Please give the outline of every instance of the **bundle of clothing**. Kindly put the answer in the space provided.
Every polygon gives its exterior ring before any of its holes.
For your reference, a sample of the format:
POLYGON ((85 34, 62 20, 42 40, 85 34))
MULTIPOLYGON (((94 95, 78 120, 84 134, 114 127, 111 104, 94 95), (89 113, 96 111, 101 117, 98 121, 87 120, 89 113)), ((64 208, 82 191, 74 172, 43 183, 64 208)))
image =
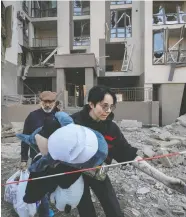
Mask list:
MULTIPOLYGON (((34 159, 29 169, 30 174, 29 179, 41 177, 74 171, 85 168, 91 168, 102 165, 108 154, 108 146, 103 136, 98 132, 89 128, 75 124, 70 116, 64 112, 57 112, 53 118, 46 119, 43 126, 34 131, 31 135, 19 134, 15 135, 26 143, 32 148, 37 151, 38 155, 34 159), (35 138, 39 135, 38 139, 35 138)), ((70 174, 51 177, 43 179, 39 179, 28 182, 23 200, 27 203, 34 203, 40 200, 47 194, 50 194, 50 198, 51 202, 55 203, 57 209, 69 213, 71 209, 75 208, 79 203, 83 194, 84 188, 84 183, 82 173, 79 172, 70 174)), ((86 173, 91 175, 91 171, 86 173)))

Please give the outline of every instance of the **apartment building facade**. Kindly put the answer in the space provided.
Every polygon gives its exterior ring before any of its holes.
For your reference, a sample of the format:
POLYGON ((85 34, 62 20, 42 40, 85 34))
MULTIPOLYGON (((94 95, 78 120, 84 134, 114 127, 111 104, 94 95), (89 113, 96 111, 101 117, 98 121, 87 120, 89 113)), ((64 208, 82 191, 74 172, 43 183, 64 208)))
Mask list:
POLYGON ((3 91, 5 95, 10 94, 35 94, 46 89, 59 92, 66 92, 67 106, 82 106, 84 102, 86 94, 91 87, 98 83, 107 85, 116 90, 120 101, 125 100, 125 96, 122 91, 123 88, 133 89, 134 88, 143 92, 143 100, 146 101, 156 100, 160 102, 161 112, 166 119, 170 119, 167 115, 172 115, 169 111, 171 106, 176 115, 180 112, 181 106, 185 105, 183 98, 185 89, 186 77, 186 32, 186 1, 166 2, 168 1, 77 1, 42 1, 4 2, 6 7, 12 6, 12 19, 13 23, 9 30, 12 29, 11 45, 6 48, 5 63, 3 74, 3 91), (10 63, 14 64, 10 70, 10 63), (151 93, 153 89, 155 94, 151 93), (9 86, 11 81, 11 89, 9 86))

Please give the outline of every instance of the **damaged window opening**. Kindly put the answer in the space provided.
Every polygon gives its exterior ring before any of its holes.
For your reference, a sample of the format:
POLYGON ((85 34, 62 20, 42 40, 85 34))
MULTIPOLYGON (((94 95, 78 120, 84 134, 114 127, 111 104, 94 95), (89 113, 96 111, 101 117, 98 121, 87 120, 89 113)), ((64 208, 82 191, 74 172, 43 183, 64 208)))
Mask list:
POLYGON ((89 46, 90 44, 90 20, 79 20, 81 21, 77 20, 79 21, 74 21, 74 46, 89 46))
POLYGON ((164 42, 165 34, 164 36, 165 31, 163 30, 159 30, 161 31, 154 31, 153 34, 153 63, 155 63, 157 59, 161 58, 161 60, 157 63, 162 64, 165 62, 164 59, 164 54, 165 50, 164 46, 164 42))
MULTIPOLYGON (((37 64, 41 65, 41 64, 51 53, 51 51, 44 51, 40 52, 34 52, 33 55, 33 65, 37 65, 37 64)), ((48 65, 53 64, 54 64, 54 54, 47 62, 48 65)))
POLYGON ((74 16, 90 15, 90 1, 74 0, 73 2, 73 6, 74 16))
POLYGON ((51 0, 53 1, 32 1, 31 4, 32 6, 31 7, 32 9, 31 16, 36 18, 49 17, 57 17, 57 1, 55 0, 51 0))
POLYGON ((128 4, 132 4, 132 1, 123 1, 117 0, 119 1, 111 1, 111 5, 121 5, 128 4))
POLYGON ((123 9, 121 10, 111 10, 111 38, 127 38, 132 37, 132 10, 130 9, 123 10, 123 9))
POLYGON ((155 2, 154 0, 153 5, 153 24, 156 25, 166 25, 177 24, 186 23, 186 2, 184 1, 175 1, 161 2, 159 1, 155 2))
POLYGON ((176 63, 180 64, 182 63, 186 63, 186 31, 184 31, 184 27, 183 27, 179 29, 163 29, 158 31, 156 30, 153 31, 153 63, 154 65, 167 64, 176 63))
POLYGON ((25 13, 28 14, 29 1, 23 1, 22 3, 22 7, 25 13))

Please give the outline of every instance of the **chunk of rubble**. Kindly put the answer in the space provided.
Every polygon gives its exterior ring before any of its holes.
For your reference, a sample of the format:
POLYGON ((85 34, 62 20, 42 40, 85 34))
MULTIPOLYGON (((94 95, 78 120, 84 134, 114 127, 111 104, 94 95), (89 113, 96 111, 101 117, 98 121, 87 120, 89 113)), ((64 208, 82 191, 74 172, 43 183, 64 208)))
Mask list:
POLYGON ((120 124, 120 126, 122 129, 129 128, 142 128, 142 122, 138 122, 137 120, 125 120, 123 119, 120 124))
POLYGON ((155 156, 155 152, 153 151, 151 146, 144 146, 143 151, 144 155, 148 157, 152 157, 155 156))
POLYGON ((136 193, 138 194, 142 194, 142 195, 146 194, 150 192, 150 188, 144 187, 142 187, 138 189, 136 193))
POLYGON ((186 127, 186 114, 183 115, 176 119, 177 122, 180 122, 178 123, 184 127, 186 127))
MULTIPOLYGON (((171 168, 173 166, 172 163, 168 157, 163 157, 165 158, 159 158, 158 161, 165 167, 171 168)), ((157 155, 165 155, 170 153, 167 151, 167 150, 161 149, 157 151, 157 155)))
POLYGON ((139 211, 133 208, 126 207, 123 211, 124 212, 124 216, 127 217, 141 217, 141 215, 139 211))
POLYGON ((147 138, 145 141, 147 145, 156 146, 160 146, 161 145, 161 141, 156 139, 151 138, 147 138))

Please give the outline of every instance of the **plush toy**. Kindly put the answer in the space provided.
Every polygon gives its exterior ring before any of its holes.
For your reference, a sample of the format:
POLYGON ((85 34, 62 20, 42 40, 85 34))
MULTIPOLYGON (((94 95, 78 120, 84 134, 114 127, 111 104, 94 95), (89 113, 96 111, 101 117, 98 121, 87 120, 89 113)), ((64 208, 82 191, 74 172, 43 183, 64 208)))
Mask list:
MULTIPOLYGON (((30 178, 52 175, 71 171, 75 171, 82 168, 90 168, 98 166, 102 164, 108 155, 108 146, 103 136, 98 132, 86 127, 75 124, 70 116, 64 112, 57 112, 54 119, 47 122, 40 128, 35 131, 30 135, 21 134, 17 134, 17 137, 39 152, 42 153, 36 157, 29 169, 30 173, 30 178), (51 124, 56 121, 59 123, 59 127, 51 127, 55 125, 51 124), (50 133, 46 133, 49 129, 50 133)), ((39 179, 35 181, 28 182, 24 198, 25 203, 32 203, 41 199, 45 194, 50 193, 51 195, 51 201, 55 203, 58 210, 68 212, 78 205, 83 194, 84 186, 83 178, 81 173, 74 173, 74 174, 52 177, 51 178, 39 179)))

